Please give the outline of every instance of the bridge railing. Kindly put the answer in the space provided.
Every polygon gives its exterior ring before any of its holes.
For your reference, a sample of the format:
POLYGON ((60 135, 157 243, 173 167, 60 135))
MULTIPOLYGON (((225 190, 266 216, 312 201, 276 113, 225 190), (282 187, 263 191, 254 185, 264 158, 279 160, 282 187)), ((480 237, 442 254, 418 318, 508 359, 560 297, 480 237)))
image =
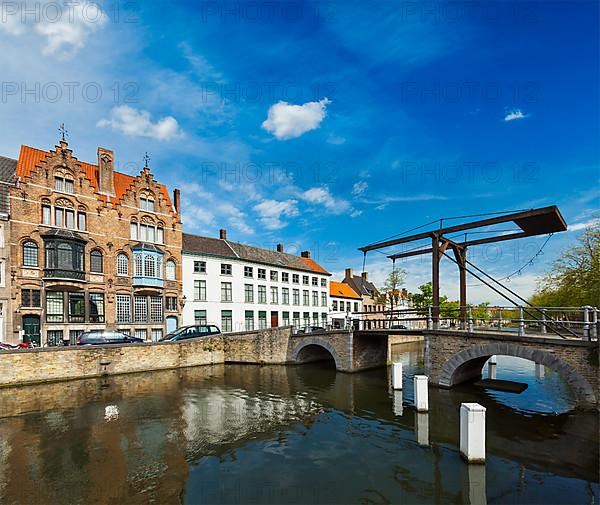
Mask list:
POLYGON ((390 329, 395 330, 438 329, 449 329, 471 331, 499 331, 515 333, 520 336, 535 335, 559 336, 565 338, 577 338, 587 340, 597 340, 600 333, 599 311, 597 307, 588 306, 578 307, 563 307, 489 306, 485 307, 469 305, 465 307, 458 307, 439 306, 439 316, 435 316, 434 306, 421 308, 386 310, 370 312, 358 312, 352 314, 354 328, 366 330, 390 329))

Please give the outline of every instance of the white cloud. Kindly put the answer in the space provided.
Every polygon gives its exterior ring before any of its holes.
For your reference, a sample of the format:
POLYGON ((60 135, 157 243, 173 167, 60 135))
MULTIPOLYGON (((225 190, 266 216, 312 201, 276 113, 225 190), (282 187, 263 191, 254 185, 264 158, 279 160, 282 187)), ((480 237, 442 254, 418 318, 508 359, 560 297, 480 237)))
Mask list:
POLYGON ((3 9, 3 17, 0 29, 12 35, 18 36, 27 33, 30 26, 34 23, 34 31, 47 39, 41 51, 46 55, 55 55, 61 59, 69 58, 75 55, 80 49, 84 48, 89 37, 107 23, 108 17, 95 2, 73 2, 69 3, 49 2, 45 3, 35 2, 23 2, 13 4, 15 8, 3 9))
POLYGON ((309 131, 313 130, 319 127, 326 114, 326 107, 331 101, 325 98, 317 102, 308 102, 302 105, 292 105, 284 101, 280 101, 269 108, 268 117, 262 124, 262 128, 273 134, 278 140, 285 140, 298 137, 309 131))
POLYGON ((110 115, 110 119, 103 119, 97 122, 97 126, 102 127, 110 127, 127 135, 147 137, 162 141, 167 141, 177 137, 182 134, 177 121, 174 117, 170 116, 165 117, 154 123, 151 120, 150 112, 133 108, 129 106, 123 105, 112 109, 110 115))
POLYGON ((353 218, 357 217, 363 214, 364 213, 360 210, 354 209, 350 212, 350 217, 353 218))
POLYGON ((258 204, 253 207, 254 211, 259 214, 261 222, 267 229, 274 230, 282 228, 286 226, 286 223, 282 221, 282 217, 293 217, 298 215, 297 202, 296 200, 276 201, 278 200, 267 199, 258 204))
POLYGON ((577 223, 570 225, 568 225, 568 230, 566 230, 570 232, 573 231, 578 231, 583 230, 597 222, 597 219, 595 219, 585 222, 577 223))
POLYGON ((327 187, 314 187, 300 194, 301 198, 305 201, 312 204, 322 205, 329 211, 335 214, 340 214, 349 210, 350 206, 348 202, 342 199, 335 199, 327 187))
POLYGON ((518 109, 513 109, 515 110, 508 111, 504 117, 504 121, 507 122, 526 118, 530 115, 529 114, 525 114, 522 110, 518 109))
POLYGON ((345 143, 346 142, 346 138, 336 135, 330 135, 326 141, 330 144, 337 145, 341 145, 345 143))
POLYGON ((359 181, 354 184, 352 190, 352 194, 355 196, 359 196, 364 193, 367 189, 369 184, 365 181, 359 181))

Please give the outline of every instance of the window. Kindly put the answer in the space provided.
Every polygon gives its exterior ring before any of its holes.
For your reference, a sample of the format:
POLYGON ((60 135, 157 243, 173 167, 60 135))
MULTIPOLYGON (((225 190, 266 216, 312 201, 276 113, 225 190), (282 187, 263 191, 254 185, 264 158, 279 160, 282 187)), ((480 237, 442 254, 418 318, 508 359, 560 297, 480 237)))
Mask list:
POLYGON ((263 329, 267 328, 267 312, 265 311, 259 311, 259 317, 258 315, 259 323, 259 329, 263 329))
POLYGON ((244 277, 251 278, 253 277, 253 267, 247 266, 245 266, 244 269, 244 277))
POLYGON ((154 323, 159 323, 163 321, 163 298, 160 296, 150 296, 150 321, 154 323))
POLYGON ((313 291, 312 294, 312 305, 314 306, 318 306, 319 302, 319 298, 318 293, 317 291, 313 291))
POLYGON ((304 275, 303 277, 302 275, 302 281, 303 285, 309 285, 309 276, 304 275))
POLYGON ((41 307, 41 301, 40 290, 36 289, 22 289, 21 294, 21 307, 41 307))
POLYGON ((32 241, 28 241, 23 244, 23 266, 29 266, 38 267, 38 247, 36 243, 32 241))
POLYGON ((325 292, 321 292, 321 305, 325 307, 327 306, 327 293, 325 292))
POLYGON ((144 276, 147 277, 156 277, 156 265, 154 256, 150 255, 145 255, 144 262, 144 276))
POLYGON ((303 305, 308 306, 310 303, 310 298, 309 291, 307 290, 303 290, 303 305))
POLYGON ((254 312, 252 311, 245 311, 245 330, 250 331, 254 330, 254 312))
POLYGON ((69 303, 69 322, 84 322, 85 318, 85 302, 84 293, 68 293, 69 303))
POLYGON ((134 332, 135 337, 140 339, 145 340, 147 339, 147 330, 143 328, 139 329, 135 329, 135 334, 134 332))
POLYGON ((86 230, 86 213, 84 212, 78 212, 78 228, 81 232, 86 230))
POLYGON ((194 313, 194 320, 196 325, 206 325, 207 323, 207 314, 206 310, 195 310, 194 313))
POLYGON ((130 227, 130 238, 133 240, 138 240, 138 229, 137 222, 131 222, 130 227))
POLYGON ((278 304, 278 288, 276 287, 271 287, 271 304, 278 304))
POLYGON ((51 209, 50 205, 46 204, 42 205, 42 223, 45 225, 51 225, 51 209))
POLYGON ((119 253, 117 256, 117 275, 120 276, 128 276, 128 256, 123 253, 119 253))
POLYGON ((344 301, 340 301, 339 304, 340 311, 343 312, 345 310, 345 306, 344 301))
POLYGON ((333 300, 332 303, 332 309, 333 311, 337 311, 338 309, 338 304, 337 300, 333 300))
POLYGON ((259 268, 258 271, 258 279, 261 279, 266 280, 266 270, 264 269, 259 268))
POLYGON ((206 301, 206 281, 204 280, 195 280, 194 283, 194 300, 197 301, 206 301))
POLYGON ((310 324, 310 313, 308 312, 304 312, 303 315, 303 322, 304 326, 309 326, 310 324))
POLYGON ((177 311, 177 297, 171 296, 167 296, 166 299, 166 311, 177 311))
POLYGON ((90 322, 104 322, 104 294, 100 293, 89 293, 89 302, 90 322))
POLYGON ((116 317, 117 323, 126 323, 131 321, 131 300, 130 295, 116 295, 116 317))
POLYGON ((48 330, 47 333, 47 338, 48 346, 52 347, 59 346, 63 345, 63 330, 48 330))
POLYGON ((300 303, 300 294, 299 289, 293 289, 293 305, 299 305, 300 303))
POLYGON ((134 322, 144 322, 144 323, 148 321, 148 311, 147 296, 134 296, 134 322))
POLYGON ((315 312, 312 313, 313 325, 318 325, 318 322, 319 314, 315 312))
POLYGON ((142 210, 146 210, 152 212, 156 211, 155 210, 154 201, 150 196, 144 196, 140 197, 140 207, 142 210))
POLYGON ((277 282, 278 280, 278 272, 276 271, 271 270, 270 273, 270 280, 274 282, 277 282))
POLYGON ((221 264, 221 275, 232 275, 232 265, 230 264, 221 264))
POLYGON ((64 297, 63 292, 54 292, 46 291, 46 318, 48 322, 64 322, 64 297))
POLYGON ((160 244, 164 244, 164 229, 162 226, 158 226, 157 229, 156 242, 160 244))
POLYGON ((166 279, 169 280, 175 280, 176 278, 176 266, 175 262, 171 260, 167 260, 165 264, 166 275, 166 279))
POLYGON ((55 190, 61 192, 69 193, 73 193, 74 189, 73 180, 60 177, 55 177, 55 190))
POLYGON ((317 286, 319 285, 318 280, 318 278, 316 277, 312 277, 312 286, 317 286))
POLYGON ((300 325, 300 313, 298 312, 293 312, 293 326, 295 327, 299 327, 300 325))
POLYGON ((151 332, 152 340, 153 342, 157 342, 160 341, 163 335, 163 333, 162 329, 152 329, 151 332))
POLYGON ((321 315, 322 323, 323 327, 327 327, 327 313, 321 313, 321 315))
POLYGON ((282 312, 282 318, 283 326, 289 326, 290 324, 290 313, 286 311, 282 312))
POLYGON ((322 278, 321 281, 321 287, 327 287, 327 280, 324 278, 322 278))
POLYGON ((253 303, 254 301, 254 296, 253 285, 249 284, 245 284, 244 289, 245 302, 248 303, 253 303))
POLYGON ((285 283, 289 282, 289 273, 285 272, 282 272, 281 278, 282 276, 282 282, 286 282, 285 283))
POLYGON ((135 253, 134 256, 134 276, 143 276, 143 267, 142 254, 140 253, 135 253))
POLYGON ((62 227, 64 226, 64 209, 56 207, 55 210, 55 226, 62 227))
POLYGON ((354 302, 354 312, 358 312, 359 310, 359 306, 358 302, 354 302))
POLYGON ((263 303, 263 304, 267 303, 266 294, 266 286, 258 286, 258 303, 263 303))
POLYGON ((228 282, 222 282, 221 285, 221 301, 224 302, 231 302, 232 300, 232 283, 228 282))
POLYGON ((299 283, 299 274, 292 274, 292 283, 297 284, 299 283))
POLYGON ((103 260, 101 251, 95 250, 90 253, 90 272, 97 273, 103 273, 103 260))
POLYGON ((204 261, 194 261, 194 273, 206 273, 206 262, 204 261))
POLYGON ((282 303, 285 305, 289 305, 289 288, 282 288, 282 303))
POLYGON ((65 210, 66 226, 69 229, 75 229, 75 212, 72 210, 67 210, 69 209, 65 210))
POLYGON ((232 330, 232 311, 230 310, 222 310, 221 313, 221 323, 222 331, 227 332, 231 332, 232 330))

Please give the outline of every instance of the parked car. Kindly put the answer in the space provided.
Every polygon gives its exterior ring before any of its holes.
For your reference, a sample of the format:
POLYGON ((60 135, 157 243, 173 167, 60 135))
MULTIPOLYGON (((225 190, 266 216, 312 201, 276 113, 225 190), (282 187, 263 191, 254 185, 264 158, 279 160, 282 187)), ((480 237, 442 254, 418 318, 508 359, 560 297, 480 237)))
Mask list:
POLYGON ((315 333, 326 332, 325 328, 318 326, 311 326, 309 327, 305 327, 298 329, 297 334, 304 334, 315 333))
POLYGON ((221 333, 220 329, 215 325, 192 325, 182 327, 168 334, 160 340, 163 341, 179 341, 193 338, 204 337, 219 334, 221 333))
POLYGON ((144 342, 142 339, 129 336, 123 333, 116 331, 111 331, 103 330, 101 331, 87 331, 82 333, 78 338, 76 342, 77 345, 102 345, 117 344, 140 343, 144 342))
POLYGON ((390 326, 390 329, 401 330, 406 330, 408 329, 406 325, 402 324, 394 324, 390 326))

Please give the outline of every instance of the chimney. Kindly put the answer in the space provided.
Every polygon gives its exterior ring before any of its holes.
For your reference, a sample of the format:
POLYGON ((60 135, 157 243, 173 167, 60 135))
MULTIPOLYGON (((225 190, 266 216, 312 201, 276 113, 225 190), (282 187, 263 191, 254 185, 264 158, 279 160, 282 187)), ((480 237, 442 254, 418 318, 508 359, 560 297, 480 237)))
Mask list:
POLYGON ((367 281, 368 279, 368 273, 366 272, 362 272, 361 276, 364 281, 367 281))
POLYGON ((353 272, 351 268, 346 268, 345 271, 345 280, 348 280, 352 278, 353 274, 353 272))
POLYGON ((283 244, 279 243, 278 243, 276 247, 277 252, 282 253, 284 252, 284 248, 283 244))
POLYGON ((98 182, 99 186, 99 192, 104 194, 115 195, 114 182, 114 158, 113 151, 98 146, 97 154, 98 156, 99 180, 98 182))
POLYGON ((310 251, 306 250, 308 251, 302 251, 301 253, 301 257, 306 258, 310 258, 310 251))
POLYGON ((173 195, 174 206, 176 213, 180 214, 180 190, 178 189, 174 189, 173 194, 173 195))
POLYGON ((226 240, 227 238, 227 234, 226 229, 220 229, 219 235, 221 240, 226 240))

